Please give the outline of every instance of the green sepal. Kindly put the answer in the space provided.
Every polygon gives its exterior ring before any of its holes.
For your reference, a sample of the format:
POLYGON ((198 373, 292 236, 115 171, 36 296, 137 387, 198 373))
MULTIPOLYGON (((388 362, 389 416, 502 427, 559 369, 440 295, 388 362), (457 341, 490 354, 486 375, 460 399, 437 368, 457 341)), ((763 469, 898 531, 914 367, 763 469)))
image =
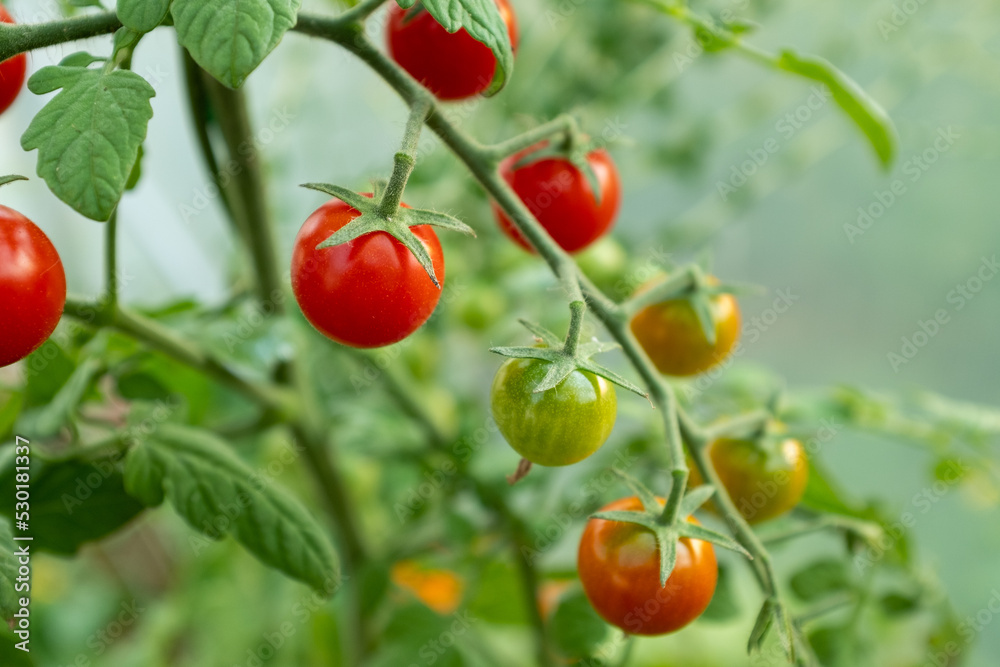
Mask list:
POLYGON ((549 143, 525 154, 513 164, 513 170, 547 159, 560 159, 568 161, 582 173, 587 181, 597 205, 601 205, 602 195, 599 179, 588 158, 589 154, 595 149, 593 142, 586 140, 578 140, 571 142, 549 143))
POLYGON ((553 365, 534 389, 534 393, 539 393, 556 387, 576 370, 584 371, 601 377, 627 390, 648 399, 648 394, 632 382, 589 359, 592 355, 618 348, 615 344, 592 341, 578 345, 575 354, 566 352, 562 340, 540 325, 521 319, 520 323, 527 328, 544 347, 512 346, 502 346, 489 348, 491 352, 505 357, 539 359, 553 365))
POLYGON ((386 232, 409 250, 424 269, 434 285, 440 289, 441 285, 435 274, 431 257, 424 243, 411 231, 411 227, 425 225, 436 227, 475 236, 474 229, 450 215, 428 210, 399 207, 391 217, 383 217, 378 211, 380 197, 366 197, 348 189, 329 184, 308 183, 301 186, 325 193, 337 198, 361 213, 315 248, 319 250, 345 244, 365 235, 376 232, 386 232))
POLYGON ((717 340, 715 321, 712 312, 710 297, 702 291, 696 291, 695 293, 687 297, 687 299, 693 310, 698 320, 699 324, 707 342, 714 346, 717 340))

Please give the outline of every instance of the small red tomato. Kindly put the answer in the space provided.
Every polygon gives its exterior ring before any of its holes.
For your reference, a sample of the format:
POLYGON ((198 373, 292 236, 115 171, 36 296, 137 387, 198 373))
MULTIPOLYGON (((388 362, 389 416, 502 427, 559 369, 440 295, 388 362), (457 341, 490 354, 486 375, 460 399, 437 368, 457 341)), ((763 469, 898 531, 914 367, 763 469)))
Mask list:
MULTIPOLYGON (((669 300, 646 307, 636 314, 631 322, 632 332, 661 373, 674 376, 689 376, 704 372, 722 362, 733 349, 739 336, 741 320, 737 300, 730 294, 720 294, 709 298, 710 308, 715 324, 716 341, 712 345, 705 336, 696 313, 688 300, 682 298, 669 300)), ((652 282, 641 287, 640 291, 652 286, 652 282)))
POLYGON ((0 205, 0 315, 0 367, 7 366, 24 358, 41 345, 53 332, 62 314, 66 298, 66 283, 64 270, 60 257, 48 237, 30 220, 10 208, 0 205))
MULTIPOLYGON (((317 250, 317 246, 350 221, 359 216, 361 212, 334 198, 316 210, 304 223, 296 238, 291 266, 292 289, 304 315, 317 330, 335 341, 357 348, 380 347, 400 341, 418 329, 433 313, 441 294, 412 253, 396 239, 384 232, 373 232, 338 246, 317 250)), ((437 280, 443 287, 445 274, 443 253, 436 234, 431 227, 422 225, 410 228, 428 250, 437 280)))
MULTIPOLYGON (((718 575, 717 561, 711 543, 685 537, 678 541, 676 566, 664 586, 660 586, 659 549, 652 531, 636 524, 598 519, 590 519, 581 538, 578 554, 578 571, 585 592, 593 607, 603 619, 630 634, 641 635, 659 635, 676 631, 692 622, 706 609, 714 594, 718 575)), ((627 497, 608 504, 600 511, 632 511, 643 509, 638 497, 627 497)))
MULTIPOLYGON (((24 54, 20 54, 0 63, 0 113, 4 112, 15 100, 23 86, 26 70, 26 58, 24 54)), ((0 5, 0 22, 14 23, 13 19, 2 5, 0 5)))
MULTIPOLYGON (((546 157, 517 168, 516 164, 534 151, 536 147, 508 158, 501 166, 501 174, 552 238, 566 251, 572 253, 582 251, 609 231, 613 224, 621 204, 621 186, 618 172, 610 155, 602 148, 588 154, 587 159, 597 178, 601 196, 598 203, 587 176, 566 158, 546 157)), ((501 228, 507 236, 526 249, 531 247, 495 202, 493 208, 501 228)))
MULTIPOLYGON (((490 48, 474 39, 464 28, 455 33, 449 33, 419 4, 404 10, 394 3, 388 15, 387 39, 390 55, 406 71, 442 100, 455 100, 471 97, 487 89, 494 78, 497 62, 490 48)), ((501 15, 507 27, 512 47, 516 49, 518 42, 518 29, 513 9, 507 0, 496 0, 501 15)))

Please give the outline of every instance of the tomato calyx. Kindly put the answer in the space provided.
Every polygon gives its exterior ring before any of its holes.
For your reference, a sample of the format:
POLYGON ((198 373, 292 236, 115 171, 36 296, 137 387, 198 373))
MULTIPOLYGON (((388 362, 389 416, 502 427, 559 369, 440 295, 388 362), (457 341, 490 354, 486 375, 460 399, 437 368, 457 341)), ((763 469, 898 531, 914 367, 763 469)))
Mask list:
POLYGON ((575 125, 566 131, 564 139, 560 141, 545 141, 526 151, 512 166, 512 171, 548 159, 557 159, 567 161, 579 170, 586 180, 597 205, 601 204, 603 195, 600 180, 589 158, 590 154, 602 147, 588 135, 579 130, 575 125))
POLYGON ((425 225, 455 231, 475 237, 474 230, 456 218, 446 214, 424 209, 405 208, 397 206, 395 212, 387 216, 381 212, 383 186, 377 184, 375 196, 367 197, 346 188, 328 184, 311 183, 301 186, 329 194, 362 213, 317 246, 317 251, 348 243, 358 238, 374 232, 383 232, 390 235, 410 251, 438 289, 442 288, 435 273, 429 252, 419 238, 411 231, 411 227, 425 225))
POLYGON ((595 339, 587 342, 572 341, 572 335, 565 341, 538 324, 522 319, 518 321, 535 336, 536 346, 492 347, 490 352, 506 357, 544 360, 550 364, 548 371, 535 387, 532 393, 540 393, 554 388, 560 384, 576 370, 585 371, 601 377, 621 387, 646 398, 648 394, 632 382, 590 359, 593 355, 620 348, 618 344, 599 341, 595 339))
POLYGON ((656 539, 660 557, 660 587, 664 586, 676 566, 678 541, 682 538, 702 540, 736 552, 752 560, 753 556, 733 538, 692 522, 687 519, 715 493, 714 487, 707 485, 688 490, 680 501, 674 517, 670 517, 653 492, 636 479, 615 468, 615 473, 621 477, 641 501, 643 511, 620 510, 602 511, 592 514, 590 518, 636 524, 650 531, 656 539))

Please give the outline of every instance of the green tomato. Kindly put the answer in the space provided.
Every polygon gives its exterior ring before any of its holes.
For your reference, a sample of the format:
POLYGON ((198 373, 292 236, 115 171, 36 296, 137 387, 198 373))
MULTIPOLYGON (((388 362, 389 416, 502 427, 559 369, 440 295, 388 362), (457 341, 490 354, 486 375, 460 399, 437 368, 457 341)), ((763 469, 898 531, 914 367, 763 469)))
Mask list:
POLYGON ((588 372, 575 371, 555 388, 535 394, 534 389, 546 374, 550 363, 534 359, 510 359, 501 366, 494 379, 491 392, 491 410, 500 431, 514 450, 531 462, 547 466, 563 466, 578 462, 594 453, 608 439, 616 419, 617 402, 614 386, 605 379, 588 372))

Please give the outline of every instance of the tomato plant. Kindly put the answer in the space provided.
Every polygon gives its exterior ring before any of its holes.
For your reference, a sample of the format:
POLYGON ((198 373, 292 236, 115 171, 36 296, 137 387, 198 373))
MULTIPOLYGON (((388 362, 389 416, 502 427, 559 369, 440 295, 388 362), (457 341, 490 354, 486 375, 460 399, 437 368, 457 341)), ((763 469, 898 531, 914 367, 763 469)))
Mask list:
MULTIPOLYGON (((599 192, 594 191, 585 173, 566 157, 548 156, 533 159, 531 155, 539 150, 537 146, 509 158, 500 166, 502 175, 556 243, 567 252, 574 253, 582 251, 606 234, 612 226, 621 204, 621 184, 617 169, 610 155, 602 148, 586 154, 586 161, 593 173, 599 192)), ((501 208, 494 203, 493 209, 501 228, 507 236, 526 249, 531 247, 501 208)))
MULTIPOLYGON (((606 621, 630 634, 643 635, 659 635, 677 631, 698 618, 710 603, 715 591, 718 571, 713 545, 697 539, 682 538, 677 545, 677 563, 665 584, 661 586, 659 548, 652 532, 633 524, 592 518, 588 522, 580 540, 577 561, 580 580, 587 595, 596 610, 606 621)), ((637 510, 642 506, 638 497, 626 497, 608 504, 601 511, 637 510)))
POLYGON ((647 354, 661 373, 677 376, 689 376, 701 373, 721 363, 732 350, 740 334, 740 312, 736 299, 730 294, 719 294, 709 299, 711 315, 714 325, 716 341, 709 341, 694 309, 686 298, 678 298, 647 306, 635 315, 631 322, 631 329, 647 354))
POLYGON ((0 367, 6 366, 24 358, 43 343, 54 331, 61 317, 66 297, 66 279, 61 259, 48 237, 29 219, 8 207, 0 205, 0 307, 3 313, 3 324, 0 328, 0 367))
MULTIPOLYGON (((400 341, 418 329, 432 314, 440 298, 441 289, 433 283, 409 250, 385 232, 375 232, 338 247, 316 249, 320 244, 359 215, 359 211, 339 200, 331 200, 315 211, 302 226, 296 238, 291 264, 293 291, 303 313, 318 331, 335 341, 357 348, 380 347, 400 341)), ((433 228, 423 226, 413 229, 430 254, 438 281, 443 284, 445 276, 445 264, 440 244, 433 228)))
MULTIPOLYGON (((464 28, 451 34, 418 2, 411 9, 404 9, 396 5, 391 6, 387 26, 387 40, 390 54, 399 65, 442 100, 458 100, 474 96, 486 90, 494 79, 497 65, 496 58, 489 48, 472 37, 464 28)), ((514 11, 509 0, 495 0, 506 27, 511 45, 516 49, 518 42, 518 27, 514 11)))
MULTIPOLYGON (((24 82, 26 67, 26 55, 17 55, 0 63, 0 114, 11 106, 19 94, 24 82)), ((15 22, 4 6, 0 5, 0 22, 11 24, 15 22)))
POLYGON ((617 400, 614 387, 606 379, 584 371, 573 371, 559 386, 537 393, 535 387, 548 371, 548 364, 534 359, 510 359, 503 364, 494 377, 490 395, 491 410, 501 433, 514 450, 531 462, 547 466, 565 466, 583 460, 600 448, 611 434, 617 415, 617 400))
MULTIPOLYGON (((785 514, 797 505, 805 492, 808 479, 808 460, 801 442, 793 438, 784 438, 768 442, 744 439, 725 438, 713 442, 708 446, 712 464, 722 483, 741 515, 751 524, 761 522, 785 514)), ((695 486, 703 483, 701 476, 693 471, 691 484, 695 486)))

